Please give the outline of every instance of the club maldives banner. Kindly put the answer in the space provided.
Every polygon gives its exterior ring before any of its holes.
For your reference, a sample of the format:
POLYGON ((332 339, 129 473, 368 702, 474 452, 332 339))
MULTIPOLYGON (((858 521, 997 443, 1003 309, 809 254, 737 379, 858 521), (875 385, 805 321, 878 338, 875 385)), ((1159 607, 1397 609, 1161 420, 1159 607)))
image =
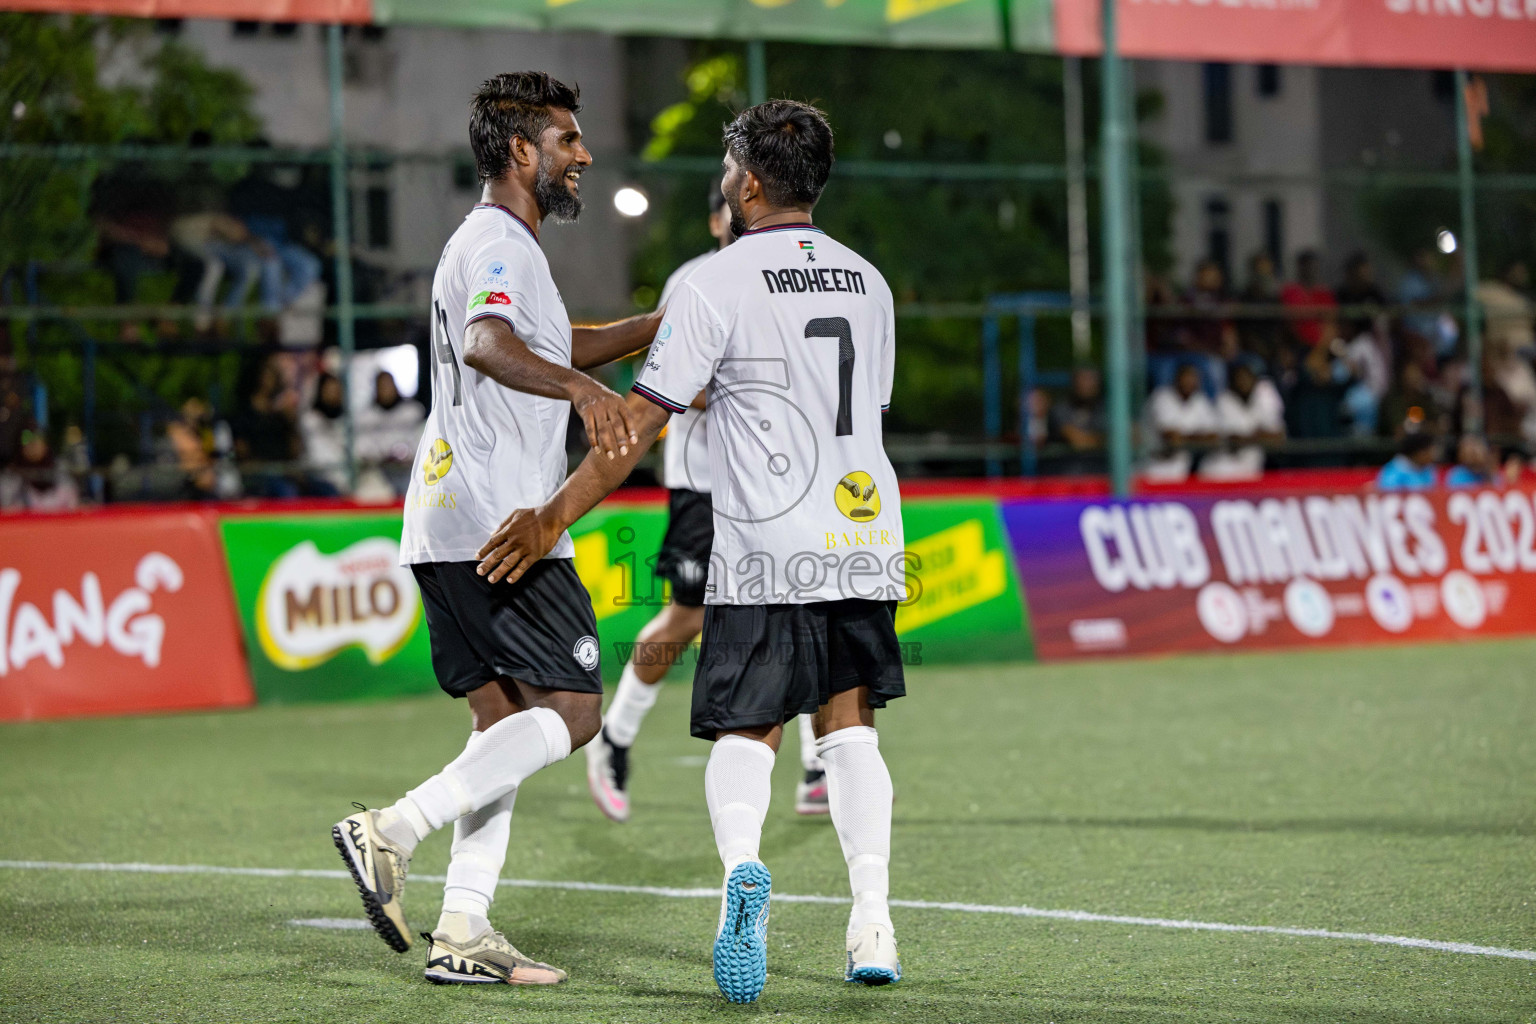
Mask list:
MULTIPOLYGON (((1117 0, 1118 49, 1128 57, 1164 59, 1443 68, 1458 66, 1485 71, 1529 71, 1536 67, 1536 0, 1117 0)), ((1093 55, 1101 51, 1101 0, 1055 0, 1055 48, 1063 54, 1093 55)))
POLYGON ((241 706, 253 699, 213 516, 198 511, 125 515, 32 518, 0 522, 0 721, 241 706))
POLYGON ((1280 496, 1244 495, 1137 501, 1063 501, 1008 504, 1002 511, 1025 586, 1037 654, 1043 659, 1213 649, 1456 639, 1536 632, 1536 506, 1531 492, 1491 490, 1401 494, 1325 493, 1280 496))

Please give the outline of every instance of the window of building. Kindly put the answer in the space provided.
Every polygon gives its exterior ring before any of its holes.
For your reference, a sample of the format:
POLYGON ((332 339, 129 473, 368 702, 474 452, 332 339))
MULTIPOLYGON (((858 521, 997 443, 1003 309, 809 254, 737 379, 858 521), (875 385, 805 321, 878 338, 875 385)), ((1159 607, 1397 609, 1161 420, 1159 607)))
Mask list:
POLYGON ((232 35, 236 37, 254 37, 258 35, 260 28, 260 22, 256 21, 239 20, 232 22, 232 35))
POLYGON ((1256 66, 1256 91, 1259 96, 1265 98, 1273 98, 1279 96, 1281 91, 1281 67, 1275 64, 1261 64, 1256 66))
POLYGON ((392 227, 390 213, 390 192, 388 188, 380 186, 370 186, 365 192, 366 214, 366 237, 368 247, 372 249, 388 249, 392 242, 392 227))
POLYGON ((1264 250, 1270 257, 1278 272, 1283 268, 1284 238, 1284 211, 1283 202, 1278 199, 1268 199, 1263 202, 1262 209, 1264 250))
POLYGON ((1215 196, 1207 199, 1205 206, 1207 246, 1206 256, 1220 267, 1226 280, 1231 281, 1230 265, 1231 249, 1229 220, 1230 216, 1230 205, 1225 197, 1215 196))
POLYGON ((1231 83, 1231 68, 1230 64, 1208 63, 1203 66, 1203 84, 1205 127, 1205 142, 1212 144, 1223 144, 1233 142, 1233 117, 1231 83))

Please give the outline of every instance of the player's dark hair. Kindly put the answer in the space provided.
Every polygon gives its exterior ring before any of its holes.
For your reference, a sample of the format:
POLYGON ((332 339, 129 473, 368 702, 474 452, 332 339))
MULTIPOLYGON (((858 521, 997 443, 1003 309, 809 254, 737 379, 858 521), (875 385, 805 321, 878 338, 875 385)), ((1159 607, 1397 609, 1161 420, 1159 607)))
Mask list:
POLYGON ((551 111, 559 109, 580 113, 579 87, 570 87, 542 72, 525 71, 499 74, 485 81, 472 99, 469 132, 479 179, 482 184, 505 177, 511 165, 510 144, 512 139, 519 136, 534 147, 553 120, 551 111))
POLYGON ((1433 435, 1423 432, 1407 433, 1400 443, 1400 452, 1408 457, 1412 457, 1434 448, 1436 440, 1433 435))
POLYGON ((765 197, 771 205, 781 207, 814 205, 824 188, 834 160, 833 132, 823 112, 811 105, 789 100, 771 100, 742 111, 734 121, 724 126, 724 143, 738 163, 754 173, 763 184, 765 197))

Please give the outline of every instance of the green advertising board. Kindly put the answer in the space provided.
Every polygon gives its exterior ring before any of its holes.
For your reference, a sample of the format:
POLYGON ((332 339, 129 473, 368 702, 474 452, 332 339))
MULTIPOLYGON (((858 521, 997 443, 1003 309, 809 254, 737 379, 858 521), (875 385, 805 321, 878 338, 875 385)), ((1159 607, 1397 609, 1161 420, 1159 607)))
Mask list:
MULTIPOLYGON (((432 691, 436 687, 418 593, 409 569, 398 565, 401 515, 390 513, 305 513, 239 516, 222 519, 220 526, 258 699, 265 703, 366 698, 432 691)), ((920 499, 903 503, 906 548, 915 560, 910 577, 914 598, 898 612, 897 626, 912 658, 924 662, 1016 659, 1033 656, 1024 608, 995 501, 986 500, 920 499)), ((605 679, 617 679, 640 629, 667 603, 671 587, 653 572, 668 516, 660 504, 610 502, 585 517, 572 529, 575 567, 589 591, 596 616, 605 679)), ((692 672, 692 657, 680 661, 675 676, 692 672)))
POLYGON ((220 527, 258 700, 265 703, 349 699, 427 692, 436 688, 419 595, 409 568, 398 566, 401 514, 393 511, 386 513, 277 514, 223 519, 220 527))
POLYGON ((1054 40, 1051 0, 821 0, 512 0, 373 0, 374 20, 383 23, 417 23, 522 29, 534 31, 573 30, 614 34, 669 35, 692 37, 791 40, 833 44, 858 44, 905 47, 999 49, 1009 40, 1015 49, 1049 51, 1054 40))
POLYGON ((902 505, 904 540, 909 559, 909 601, 898 610, 897 627, 904 644, 920 645, 909 649, 909 658, 919 657, 924 663, 1011 660, 1034 657, 1022 594, 995 499, 905 499, 902 505))

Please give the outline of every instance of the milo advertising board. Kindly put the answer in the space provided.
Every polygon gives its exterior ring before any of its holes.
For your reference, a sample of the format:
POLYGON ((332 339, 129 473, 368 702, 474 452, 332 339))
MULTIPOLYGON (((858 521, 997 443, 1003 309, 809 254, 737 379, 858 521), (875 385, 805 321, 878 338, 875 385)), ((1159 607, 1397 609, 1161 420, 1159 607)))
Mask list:
POLYGON ((269 702, 346 699, 432 691, 436 688, 420 598, 410 569, 399 565, 400 514, 393 512, 238 517, 222 521, 221 530, 258 699, 269 702))

